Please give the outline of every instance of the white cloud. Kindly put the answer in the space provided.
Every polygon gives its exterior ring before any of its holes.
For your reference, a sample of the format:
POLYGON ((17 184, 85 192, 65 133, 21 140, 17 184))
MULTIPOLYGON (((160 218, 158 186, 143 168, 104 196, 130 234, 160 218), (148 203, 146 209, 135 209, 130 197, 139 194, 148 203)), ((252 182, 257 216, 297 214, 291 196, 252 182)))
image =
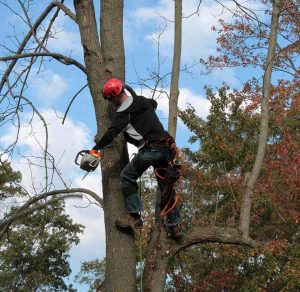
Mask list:
POLYGON ((74 24, 73 20, 72 20, 67 16, 62 13, 60 13, 55 22, 55 33, 56 33, 54 38, 49 39, 48 46, 51 51, 63 53, 69 55, 69 54, 81 57, 83 56, 83 51, 81 43, 80 35, 78 30, 78 26, 74 24))
MULTIPOLYGON (((180 92, 178 101, 178 105, 179 109, 183 110, 185 109, 190 105, 191 105, 195 108, 197 115, 201 116, 202 118, 206 118, 209 112, 210 107, 210 103, 209 100, 202 96, 195 93, 191 90, 187 88, 180 88, 180 92)), ((169 100, 165 94, 163 94, 158 98, 157 98, 159 94, 158 92, 154 97, 158 103, 158 107, 157 110, 163 113, 163 118, 167 118, 169 114, 169 100)), ((144 96, 149 98, 153 96, 151 91, 147 89, 142 92, 144 96)), ((168 88, 164 91, 169 92, 168 88)))
POLYGON ((67 90, 69 86, 67 80, 61 75, 50 70, 36 74, 32 74, 29 80, 31 89, 36 95, 40 99, 46 102, 46 103, 55 101, 60 97, 64 95, 67 90))
MULTIPOLYGON (((178 101, 178 105, 179 109, 183 110, 187 108, 190 104, 191 105, 195 108, 197 114, 203 118, 204 118, 208 115, 210 106, 210 102, 205 98, 201 96, 196 94, 189 89, 187 88, 182 88, 181 87, 178 101)), ((158 110, 161 110, 167 118, 169 111, 169 101, 167 98, 163 98, 159 100, 158 101, 158 110)))
MULTIPOLYGON (((218 26, 218 19, 221 18, 227 20, 231 18, 232 14, 223 8, 217 2, 207 1, 201 4, 199 15, 196 14, 191 17, 183 19, 182 30, 182 59, 184 62, 188 61, 199 60, 199 58, 203 58, 215 52, 216 44, 216 33, 210 29, 213 25, 218 26)), ((160 0, 156 6, 148 7, 139 7, 134 13, 134 19, 136 19, 138 27, 152 27, 152 32, 148 34, 145 38, 152 41, 157 35, 157 33, 163 25, 164 21, 161 16, 162 16, 170 20, 174 20, 174 1, 160 0)), ((172 56, 173 42, 173 22, 168 22, 166 29, 161 39, 161 49, 163 54, 167 56, 172 56)), ((183 15, 189 15, 194 12, 195 12, 199 2, 198 0, 192 0, 188 1, 183 1, 183 15)), ((225 1, 224 4, 231 8, 232 8, 236 5, 230 1, 225 1)))
POLYGON ((91 259, 104 257, 105 253, 105 234, 103 210, 99 207, 95 205, 89 205, 90 202, 86 199, 78 201, 72 200, 67 200, 66 205, 66 209, 67 213, 73 218, 75 222, 81 224, 85 226, 84 233, 80 235, 80 242, 78 246, 73 246, 71 252, 71 259, 78 262, 91 259))
MULTIPOLYGON (((58 169, 61 170, 63 177, 67 183, 72 183, 72 186, 85 187, 98 192, 101 188, 101 184, 93 184, 92 182, 100 181, 100 172, 98 169, 95 173, 88 175, 82 182, 81 179, 84 174, 74 163, 74 159, 78 151, 89 148, 93 145, 93 138, 89 128, 83 123, 67 118, 63 126, 60 120, 52 109, 41 110, 41 113, 47 124, 49 138, 48 150, 55 159, 58 169), (97 174, 98 180, 92 180, 97 174)), ((27 126, 22 126, 20 130, 18 147, 21 154, 27 156, 29 155, 42 156, 42 152, 41 145, 44 149, 45 141, 45 132, 42 121, 36 115, 32 122, 32 128, 27 126)), ((15 168, 20 170, 23 174, 23 182, 26 187, 31 186, 31 176, 27 175, 29 174, 28 164, 20 157, 13 161, 15 168)), ((36 188, 41 187, 44 182, 45 169, 36 167, 32 169, 36 188)), ((0 141, 4 144, 9 144, 13 142, 16 133, 13 127, 9 132, 2 136, 0 141)), ((57 188, 62 186, 59 178, 55 176, 54 183, 57 188)), ((37 163, 41 164, 44 162, 39 159, 32 159, 37 163)), ((57 112, 58 117, 63 113, 57 112)), ((26 119, 30 118, 29 114, 26 119)))
POLYGON ((220 84, 220 82, 224 82, 232 87, 243 84, 242 83, 242 81, 238 79, 238 78, 235 73, 235 70, 232 68, 224 68, 222 69, 213 71, 211 75, 212 79, 212 83, 215 82, 218 84, 220 84))

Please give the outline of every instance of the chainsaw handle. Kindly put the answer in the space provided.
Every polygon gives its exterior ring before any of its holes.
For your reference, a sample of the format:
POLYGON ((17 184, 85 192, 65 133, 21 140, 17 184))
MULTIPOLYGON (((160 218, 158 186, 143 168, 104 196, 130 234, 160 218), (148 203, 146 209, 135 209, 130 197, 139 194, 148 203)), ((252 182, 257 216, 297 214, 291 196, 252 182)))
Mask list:
POLYGON ((80 163, 78 163, 79 156, 80 157, 81 157, 91 152, 89 151, 91 150, 80 150, 82 151, 78 152, 75 158, 75 161, 74 161, 76 165, 80 165, 80 163))

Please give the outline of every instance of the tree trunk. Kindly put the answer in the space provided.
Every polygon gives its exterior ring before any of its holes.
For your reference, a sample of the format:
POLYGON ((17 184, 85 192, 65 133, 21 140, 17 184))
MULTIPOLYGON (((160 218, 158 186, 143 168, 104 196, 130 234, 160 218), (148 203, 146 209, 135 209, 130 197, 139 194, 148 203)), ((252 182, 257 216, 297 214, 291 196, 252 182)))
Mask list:
POLYGON ((250 239, 245 239, 243 236, 241 231, 235 228, 226 228, 213 226, 209 227, 195 227, 179 241, 175 241, 167 238, 165 229, 161 224, 156 224, 153 229, 151 236, 151 241, 148 248, 148 255, 145 263, 144 278, 143 276, 144 289, 143 291, 147 292, 151 291, 158 292, 164 291, 167 270, 170 259, 174 257, 178 253, 196 244, 209 243, 217 243, 241 245, 251 247, 255 246, 255 242, 250 239))
MULTIPOLYGON (((126 143, 123 138, 119 138, 115 144, 111 147, 107 147, 105 154, 110 166, 104 172, 102 168, 105 211, 106 243, 106 261, 105 284, 105 291, 129 291, 131 292, 136 290, 136 264, 134 240, 132 236, 119 232, 116 228, 114 223, 116 219, 126 215, 124 199, 120 186, 120 181, 119 176, 121 171, 128 162, 128 155, 126 143)), ((125 80, 125 63, 123 33, 123 0, 101 0, 100 21, 100 26, 101 46, 105 64, 105 69, 110 78, 113 77, 121 80, 125 80)), ((113 111, 110 107, 110 114, 112 115, 113 111)))
POLYGON ((166 231, 163 225, 159 223, 154 225, 151 235, 151 240, 148 247, 148 255, 145 262, 145 267, 143 277, 143 292, 157 292, 164 291, 166 275, 167 270, 170 257, 170 253, 166 252, 168 250, 166 241, 167 237, 166 231))
MULTIPOLYGON (((156 197, 155 220, 155 225, 151 234, 148 250, 148 254, 145 263, 145 267, 143 275, 144 281, 144 291, 164 291, 166 276, 170 255, 165 251, 168 251, 167 238, 167 233, 164 226, 163 221, 159 214, 160 212, 160 199, 161 195, 159 189, 157 189, 156 197)), ((173 60, 170 92, 169 107, 169 116, 168 131, 176 139, 177 117, 177 113, 179 90, 179 78, 180 68, 182 29, 182 0, 175 0, 175 16, 174 39, 174 43, 173 60)))
MULTIPOLYGON (((125 73, 123 35, 123 2, 119 0, 117 1, 101 1, 101 36, 102 50, 100 46, 94 8, 92 0, 74 0, 74 4, 76 12, 81 37, 81 41, 84 49, 84 58, 87 70, 88 82, 94 104, 98 131, 100 138, 111 122, 113 110, 103 98, 101 92, 102 85, 108 79, 114 76, 124 80, 125 73)), ((105 291, 136 291, 136 285, 134 241, 132 237, 117 230, 114 224, 115 219, 126 214, 123 196, 121 191, 119 177, 120 171, 128 161, 128 157, 126 145, 122 139, 116 139, 118 140, 103 150, 103 158, 101 162, 103 193, 104 212, 106 235, 106 262, 105 291)))
POLYGON ((261 118, 259 139, 258 148, 255 161, 249 178, 247 181, 242 200, 240 217, 239 228, 242 232, 245 238, 249 238, 250 218, 252 199, 255 184, 258 178, 263 162, 265 155, 267 144, 268 133, 269 111, 269 104, 271 84, 272 70, 276 47, 277 41, 277 35, 279 22, 280 10, 283 0, 275 0, 273 3, 273 7, 269 40, 269 44, 266 62, 266 66, 264 75, 263 80, 263 92, 261 106, 261 118))
POLYGON ((182 37, 182 0, 175 0, 175 16, 174 39, 174 45, 173 58, 172 73, 170 90, 169 107, 169 119, 168 130, 172 137, 176 138, 177 120, 177 110, 178 106, 179 88, 179 84, 180 62, 181 57, 182 37))

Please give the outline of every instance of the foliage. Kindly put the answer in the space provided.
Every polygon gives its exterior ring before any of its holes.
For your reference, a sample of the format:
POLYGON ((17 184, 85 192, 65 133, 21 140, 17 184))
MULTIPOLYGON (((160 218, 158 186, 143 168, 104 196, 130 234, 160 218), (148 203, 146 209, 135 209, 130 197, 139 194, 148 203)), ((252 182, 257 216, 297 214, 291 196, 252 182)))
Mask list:
MULTIPOLYGON (((300 256, 299 223, 300 217, 299 174, 300 168, 299 149, 300 145, 299 116, 300 107, 299 76, 299 23, 297 7, 292 1, 284 1, 280 23, 274 70, 286 73, 287 78, 273 81, 270 103, 270 117, 267 153, 261 174, 255 188, 251 220, 251 237, 257 240, 260 244, 252 250, 234 246, 212 245, 204 245, 195 247, 180 253, 173 261, 169 271, 168 291, 300 291, 300 256)), ((185 154, 188 159, 189 182, 191 187, 186 189, 193 201, 185 204, 190 206, 188 226, 213 224, 237 227, 239 215, 239 204, 247 174, 253 164, 258 135, 258 124, 260 117, 261 79, 258 77, 247 82, 241 90, 231 90, 225 85, 215 94, 211 88, 207 88, 207 96, 212 105, 209 116, 204 120, 197 116, 195 109, 191 108, 180 112, 180 117, 192 132, 191 142, 200 142, 200 148, 196 152, 186 148, 185 154)), ((260 9, 249 9, 237 2, 238 8, 233 14, 233 18, 229 21, 220 20, 220 28, 211 28, 218 33, 218 44, 217 55, 201 61, 209 73, 217 68, 236 67, 254 69, 250 74, 257 76, 265 66, 266 53, 269 31, 269 26, 264 15, 270 15, 270 1, 259 1, 260 9)))
POLYGON ((20 195, 23 193, 22 188, 18 185, 21 181, 21 173, 19 172, 13 171, 12 168, 8 162, 6 161, 2 162, 1 160, 0 167, 0 200, 3 200, 18 193, 20 195))
MULTIPOLYGON (((79 240, 78 234, 83 231, 83 227, 78 224, 74 224, 72 220, 64 211, 64 204, 60 202, 48 206, 41 211, 36 211, 25 218, 20 218, 16 220, 5 236, 0 240, 0 282, 2 291, 35 291, 39 289, 56 290, 67 290, 71 291, 73 289, 65 284, 64 280, 71 272, 70 266, 68 262, 68 252, 72 244, 78 244, 79 240)), ((2 204, 6 203, 8 199, 17 201, 20 196, 25 196, 20 191, 18 184, 21 180, 21 176, 18 172, 14 172, 8 162, 4 164, 6 175, 1 177, 1 183, 0 187, 5 193, 1 198, 2 204)), ((14 206, 7 211, 6 216, 8 216, 15 210, 14 206)))
MULTIPOLYGON (((181 253, 172 263, 169 273, 171 280, 168 284, 168 290, 182 289, 201 291, 297 291, 300 287, 299 275, 300 265, 300 234, 299 223, 300 217, 299 176, 300 167, 299 158, 300 137, 298 113, 300 109, 300 95, 297 91, 298 82, 289 82, 280 80, 272 90, 271 113, 268 149, 262 173, 256 187, 251 225, 251 236, 262 244, 253 249, 232 246, 214 245, 207 245, 193 248, 181 253)), ((192 142, 200 141, 201 145, 198 151, 185 150, 189 161, 189 179, 193 187, 192 224, 216 224, 236 227, 239 213, 239 205, 244 179, 253 161, 257 139, 259 115, 258 86, 253 80, 240 92, 231 90, 225 86, 214 93, 211 88, 207 88, 207 95, 212 105, 210 112, 206 120, 199 118, 192 107, 180 113, 181 118, 194 134, 192 142)))
MULTIPOLYGON (((219 20, 220 27, 213 26, 211 30, 217 32, 217 41, 218 47, 216 56, 211 56, 206 60, 200 59, 201 63, 205 65, 206 69, 210 72, 217 68, 232 67, 264 68, 265 64, 266 51, 268 47, 268 40, 270 25, 268 19, 272 13, 271 8, 270 1, 257 1, 257 5, 260 9, 250 9, 244 6, 243 3, 239 3, 238 8, 233 13, 233 18, 226 22, 222 19, 219 20)), ((300 32, 299 27, 298 9, 292 0, 284 1, 281 15, 276 52, 276 58, 274 61, 274 69, 286 73, 292 77, 295 73, 299 73, 299 63, 297 60, 299 53, 299 36, 300 32)))
POLYGON ((86 261, 82 263, 80 273, 75 276, 75 282, 83 283, 84 284, 89 285, 89 290, 87 291, 94 291, 94 289, 100 288, 103 281, 104 281, 105 265, 105 260, 99 261, 101 260, 96 259, 91 261, 86 261))

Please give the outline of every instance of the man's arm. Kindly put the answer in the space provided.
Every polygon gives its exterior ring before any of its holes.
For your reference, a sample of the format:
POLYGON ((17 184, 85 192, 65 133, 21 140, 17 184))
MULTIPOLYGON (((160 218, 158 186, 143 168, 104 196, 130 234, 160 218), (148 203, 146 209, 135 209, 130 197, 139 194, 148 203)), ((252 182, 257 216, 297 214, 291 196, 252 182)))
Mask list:
POLYGON ((93 148, 93 150, 99 150, 110 144, 122 131, 124 131, 129 122, 129 115, 124 115, 117 113, 115 115, 115 119, 113 120, 111 125, 106 132, 93 148))
POLYGON ((148 99, 147 97, 147 100, 151 105, 154 110, 156 110, 158 105, 156 100, 152 99, 148 99))

